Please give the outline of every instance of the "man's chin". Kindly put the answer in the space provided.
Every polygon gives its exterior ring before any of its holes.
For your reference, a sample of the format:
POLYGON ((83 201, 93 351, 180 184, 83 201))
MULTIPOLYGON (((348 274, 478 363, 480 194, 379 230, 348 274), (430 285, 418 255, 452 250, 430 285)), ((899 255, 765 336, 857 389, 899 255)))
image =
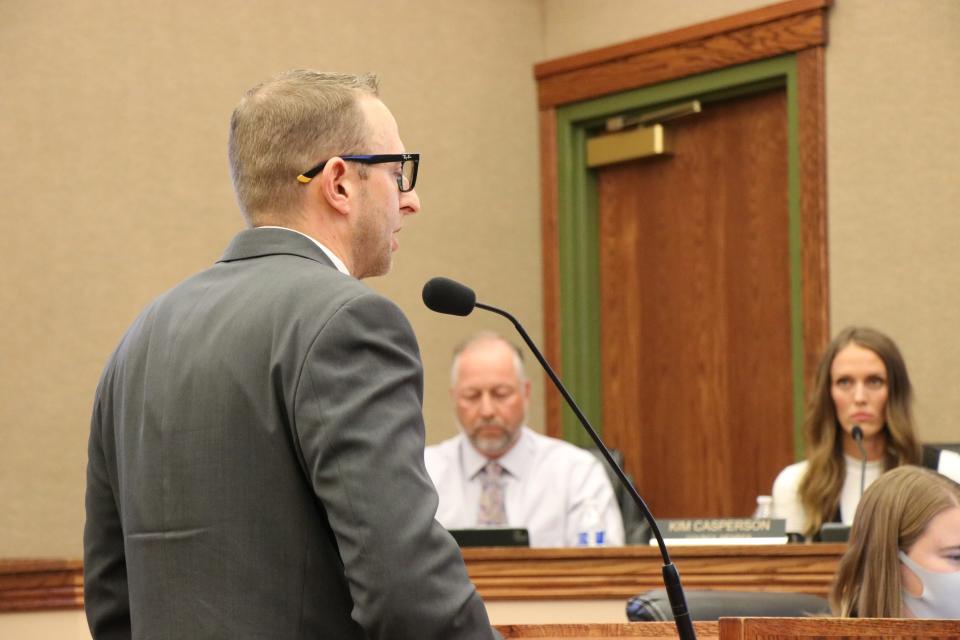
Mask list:
POLYGON ((382 259, 377 262, 372 264, 360 274, 353 274, 359 279, 363 279, 373 277, 378 277, 387 275, 390 271, 392 267, 392 256, 388 255, 385 259, 382 259))
POLYGON ((474 437, 472 440, 473 445, 479 452, 488 457, 497 457, 503 454, 509 449, 511 442, 508 436, 493 438, 474 437))

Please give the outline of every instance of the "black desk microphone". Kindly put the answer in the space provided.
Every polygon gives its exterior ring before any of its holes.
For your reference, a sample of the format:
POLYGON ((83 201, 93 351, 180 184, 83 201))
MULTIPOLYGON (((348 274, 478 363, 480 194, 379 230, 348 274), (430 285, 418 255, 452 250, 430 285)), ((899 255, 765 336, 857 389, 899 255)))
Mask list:
POLYGON ((862 498, 865 488, 865 475, 867 458, 865 449, 863 445, 863 433, 861 427, 858 425, 854 425, 852 429, 852 435, 859 450, 861 457, 861 472, 860 495, 862 498))
POLYGON ((678 570, 672 563, 656 522, 643 500, 588 421, 518 320, 507 311, 476 301, 475 291, 466 286, 448 278, 436 277, 428 281, 423 288, 422 297, 426 306, 435 312, 466 317, 477 307, 493 312, 510 320, 552 381, 619 479, 646 518, 657 540, 664 565, 662 569, 663 580, 674 617, 680 640, 697 640, 688 610, 678 570))

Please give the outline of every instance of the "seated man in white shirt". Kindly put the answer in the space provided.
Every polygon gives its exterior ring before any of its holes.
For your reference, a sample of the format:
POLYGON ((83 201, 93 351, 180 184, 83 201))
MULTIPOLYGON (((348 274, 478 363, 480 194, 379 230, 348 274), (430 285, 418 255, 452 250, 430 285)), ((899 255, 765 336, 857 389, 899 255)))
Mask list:
POLYGON ((596 456, 567 442, 539 434, 525 424, 531 385, 524 372, 521 351, 497 334, 483 332, 465 342, 454 354, 451 393, 461 434, 425 450, 426 467, 439 493, 438 521, 448 529, 500 526, 522 527, 528 530, 532 547, 562 547, 583 544, 578 534, 588 520, 598 518, 604 546, 622 546, 624 538, 623 523, 608 476, 596 456))

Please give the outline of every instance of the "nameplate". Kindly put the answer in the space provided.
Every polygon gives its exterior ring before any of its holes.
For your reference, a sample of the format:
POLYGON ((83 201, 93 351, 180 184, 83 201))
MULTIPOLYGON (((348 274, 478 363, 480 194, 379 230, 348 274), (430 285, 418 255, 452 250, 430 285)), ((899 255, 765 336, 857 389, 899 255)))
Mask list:
MULTIPOLYGON (((785 519, 721 518, 712 519, 664 519, 657 522, 666 543, 674 545, 735 544, 785 544, 788 540, 786 532, 786 523, 785 519)), ((657 544, 654 536, 650 544, 657 544)))

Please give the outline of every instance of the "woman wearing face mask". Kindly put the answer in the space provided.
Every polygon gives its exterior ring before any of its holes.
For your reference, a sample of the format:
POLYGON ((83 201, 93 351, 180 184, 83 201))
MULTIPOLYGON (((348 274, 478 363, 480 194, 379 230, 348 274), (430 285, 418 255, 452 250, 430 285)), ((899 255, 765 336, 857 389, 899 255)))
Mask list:
POLYGON ((786 519, 787 532, 815 539, 823 524, 829 522, 851 523, 862 491, 861 473, 864 489, 883 472, 903 464, 919 464, 921 452, 915 433, 912 415, 912 389, 904 361, 895 343, 887 336, 873 329, 862 327, 849 327, 840 332, 828 346, 820 361, 804 427, 806 440, 807 460, 786 467, 776 478, 773 488, 773 517, 786 519), (854 436, 856 426, 862 435, 859 444, 854 436))
POLYGON ((865 493, 856 512, 848 549, 840 562, 835 583, 830 594, 830 604, 834 614, 843 617, 871 617, 886 618, 909 617, 960 619, 960 485, 934 471, 912 466, 904 466, 882 475, 865 493))

